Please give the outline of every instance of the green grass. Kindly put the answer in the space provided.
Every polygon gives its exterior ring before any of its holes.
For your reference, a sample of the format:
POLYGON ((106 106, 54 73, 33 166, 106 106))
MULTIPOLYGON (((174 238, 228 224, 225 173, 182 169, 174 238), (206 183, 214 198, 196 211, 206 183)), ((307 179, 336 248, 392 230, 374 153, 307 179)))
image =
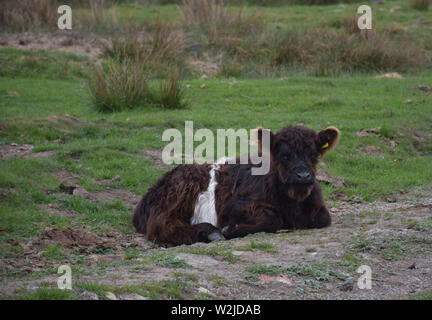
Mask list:
MULTIPOLYGON (((358 3, 344 4, 343 11, 336 11, 341 9, 339 4, 319 6, 285 5, 281 4, 261 7, 253 4, 248 5, 245 9, 245 15, 249 16, 254 13, 259 9, 261 17, 266 23, 268 28, 291 26, 295 28, 303 28, 328 26, 339 26, 333 22, 341 20, 348 15, 355 15, 358 7, 358 3)), ((402 26, 414 29, 411 22, 419 18, 421 22, 431 21, 432 15, 431 11, 420 12, 410 8, 408 1, 399 0, 393 0, 386 3, 377 5, 369 4, 372 8, 373 18, 378 21, 377 28, 384 28, 390 25, 396 21, 402 26), (401 10, 390 12, 390 8, 400 6, 401 10), (386 10, 378 10, 382 8, 386 10)), ((115 11, 119 23, 132 21, 143 24, 148 24, 156 22, 158 18, 171 22, 180 22, 182 19, 181 12, 177 9, 176 5, 152 5, 149 9, 148 7, 131 4, 129 5, 124 4, 115 6, 110 9, 115 11)), ((238 10, 238 6, 232 6, 232 12, 238 10)), ((424 33, 426 35, 426 30, 423 29, 424 33)))
POLYGON ((63 290, 56 288, 52 288, 40 287, 42 288, 37 288, 34 292, 30 292, 26 290, 17 295, 11 296, 3 296, 2 299, 11 300, 9 299, 18 300, 79 300, 80 298, 76 293, 70 290, 63 290))
POLYGON ((432 231, 432 217, 429 217, 425 219, 424 220, 415 222, 409 225, 409 228, 411 228, 418 231, 432 231))
POLYGON ((272 265, 267 265, 255 264, 257 265, 253 265, 245 267, 245 271, 254 274, 262 274, 275 276, 279 274, 282 270, 282 266, 272 265))
POLYGON ((14 77, 41 78, 60 80, 61 79, 82 78, 88 76, 88 58, 84 56, 79 56, 71 53, 43 50, 22 50, 10 48, 0 49, 0 77, 14 77))
POLYGON ((277 252, 274 245, 270 243, 261 242, 257 242, 253 240, 251 240, 249 244, 245 246, 235 248, 235 250, 244 251, 254 251, 255 249, 263 251, 268 252, 274 253, 277 252))
POLYGON ((61 246, 58 244, 51 244, 47 246, 46 246, 42 254, 46 259, 53 260, 62 260, 64 257, 65 256, 63 252, 62 251, 61 246))
POLYGON ((380 254, 384 259, 392 261, 401 259, 411 255, 412 256, 423 255, 423 250, 418 250, 417 245, 430 243, 432 240, 430 237, 425 237, 413 235, 414 236, 398 236, 383 238, 385 237, 367 238, 364 236, 356 236, 352 237, 351 241, 347 244, 347 248, 353 252, 371 252, 380 254))
POLYGON ((432 300, 432 290, 425 290, 425 291, 418 293, 414 295, 410 296, 410 299, 415 300, 432 300))
POLYGON ((204 247, 188 247, 180 248, 181 252, 195 254, 199 255, 220 256, 224 257, 229 263, 234 263, 236 262, 240 259, 232 253, 230 245, 226 243, 217 243, 219 244, 214 244, 204 247))
POLYGON ((266 265, 258 264, 245 267, 245 271, 247 272, 250 280, 250 276, 262 274, 266 275, 275 276, 281 273, 283 273, 291 276, 296 275, 302 277, 312 278, 317 281, 328 281, 332 279, 346 280, 349 277, 344 273, 340 272, 337 267, 333 263, 317 262, 311 262, 291 266, 287 267, 283 267, 279 265, 266 265))

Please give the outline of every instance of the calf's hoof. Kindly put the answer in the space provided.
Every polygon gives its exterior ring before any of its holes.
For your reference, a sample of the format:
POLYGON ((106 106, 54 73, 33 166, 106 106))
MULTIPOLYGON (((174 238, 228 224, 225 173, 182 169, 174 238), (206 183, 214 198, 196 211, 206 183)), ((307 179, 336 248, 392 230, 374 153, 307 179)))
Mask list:
POLYGON ((218 240, 225 240, 225 238, 219 230, 213 232, 208 235, 208 239, 210 242, 218 240))
POLYGON ((229 225, 224 227, 221 231, 222 231, 222 235, 226 238, 230 238, 233 232, 234 233, 238 228, 238 224, 234 225, 229 225))

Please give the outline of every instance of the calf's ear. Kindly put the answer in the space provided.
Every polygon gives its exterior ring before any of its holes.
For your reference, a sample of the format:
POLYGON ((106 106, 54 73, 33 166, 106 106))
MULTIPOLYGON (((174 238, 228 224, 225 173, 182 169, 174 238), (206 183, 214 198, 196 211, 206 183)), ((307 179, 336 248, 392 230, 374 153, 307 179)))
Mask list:
POLYGON ((268 152, 271 150, 273 142, 274 142, 274 134, 269 130, 271 129, 267 129, 260 127, 256 127, 258 128, 253 129, 251 133, 251 144, 257 146, 260 153, 263 152, 268 152))
POLYGON ((340 135, 340 131, 335 127, 332 126, 325 129, 324 129, 318 133, 318 148, 322 156, 323 155, 337 146, 340 135))

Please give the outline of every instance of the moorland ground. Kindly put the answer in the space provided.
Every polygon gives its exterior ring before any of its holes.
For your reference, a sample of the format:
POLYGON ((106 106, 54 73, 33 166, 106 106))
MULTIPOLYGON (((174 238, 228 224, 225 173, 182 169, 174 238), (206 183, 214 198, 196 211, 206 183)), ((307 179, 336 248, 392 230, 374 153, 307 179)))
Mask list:
MULTIPOLYGON (((432 278, 432 197, 432 130, 431 94, 432 76, 430 64, 432 12, 412 10, 405 1, 388 1, 373 7, 377 35, 385 32, 387 41, 406 44, 417 59, 413 62, 405 56, 408 52, 395 56, 375 44, 360 45, 367 58, 379 56, 367 69, 359 65, 363 55, 326 56, 322 63, 317 64, 313 52, 323 52, 322 42, 306 49, 301 41, 288 50, 281 44, 273 47, 265 42, 251 47, 247 34, 217 34, 196 26, 181 27, 183 15, 177 5, 153 5, 120 4, 106 9, 116 20, 95 21, 88 7, 77 9, 82 24, 68 34, 41 26, 37 29, 4 28, 1 33, 0 62, 0 291, 2 298, 31 299, 105 299, 109 298, 192 299, 278 299, 333 298, 348 299, 431 298, 432 278), (133 231, 130 220, 133 208, 141 196, 169 167, 161 162, 162 132, 169 127, 184 130, 184 120, 193 120, 195 129, 242 128, 250 129, 259 126, 277 130, 289 124, 302 124, 318 130, 331 125, 338 127, 342 134, 339 146, 321 161, 319 168, 331 178, 320 181, 333 218, 332 227, 319 230, 296 230, 273 234, 258 234, 228 241, 171 248, 160 248, 133 231), (182 32, 180 52, 168 50, 170 57, 152 58, 154 63, 146 61, 149 87, 158 89, 160 81, 174 65, 180 70, 186 108, 167 109, 154 102, 116 112, 101 112, 94 104, 88 82, 96 66, 118 53, 110 40, 122 38, 126 22, 135 19, 133 28, 145 28, 151 35, 163 19, 182 32), (66 264, 72 266, 73 290, 57 290, 57 267, 66 264), (373 274, 372 290, 359 290, 357 268, 361 265, 371 266, 373 274), (297 52, 311 53, 311 60, 300 59, 297 52)), ((245 16, 251 18, 261 37, 272 30, 293 28, 306 34, 313 28, 322 27, 329 32, 349 34, 349 20, 344 19, 356 10, 357 4, 337 4, 326 6, 283 5, 265 6, 251 4, 244 8, 245 16)), ((367 39, 374 35, 356 35, 367 39)), ((229 8, 236 13, 239 6, 229 8)))

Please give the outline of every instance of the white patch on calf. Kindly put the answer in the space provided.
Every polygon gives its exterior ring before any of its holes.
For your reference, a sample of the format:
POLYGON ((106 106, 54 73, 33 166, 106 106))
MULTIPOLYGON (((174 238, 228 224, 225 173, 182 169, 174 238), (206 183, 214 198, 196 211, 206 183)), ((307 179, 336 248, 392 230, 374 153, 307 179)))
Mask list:
POLYGON ((217 181, 215 175, 216 171, 220 169, 218 163, 214 163, 209 173, 210 177, 208 188, 206 191, 200 193, 196 202, 194 210, 194 214, 191 220, 191 224, 208 223, 212 224, 213 226, 217 227, 217 215, 215 205, 216 200, 215 197, 215 190, 217 185, 217 181))

